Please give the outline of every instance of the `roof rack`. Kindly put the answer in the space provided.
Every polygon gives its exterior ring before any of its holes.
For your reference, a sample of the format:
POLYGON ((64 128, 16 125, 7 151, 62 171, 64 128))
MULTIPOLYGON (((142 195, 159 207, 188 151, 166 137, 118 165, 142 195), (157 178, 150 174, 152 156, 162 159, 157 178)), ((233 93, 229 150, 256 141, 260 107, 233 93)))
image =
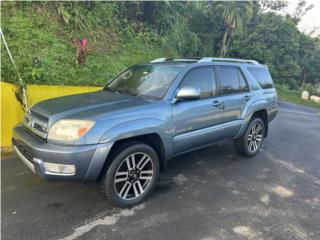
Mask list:
POLYGON ((152 60, 151 63, 156 63, 168 61, 187 62, 196 62, 200 60, 202 58, 175 58, 177 59, 171 58, 159 58, 152 60))
POLYGON ((205 62, 222 61, 235 62, 244 63, 248 63, 256 65, 260 65, 258 61, 254 60, 239 59, 231 58, 217 58, 209 57, 205 57, 201 59, 197 62, 205 62))
POLYGON ((151 63, 156 63, 170 61, 175 61, 180 62, 178 61, 185 62, 206 62, 223 61, 230 62, 247 63, 256 65, 260 65, 260 63, 258 61, 254 60, 238 59, 232 58, 217 58, 209 57, 206 57, 202 58, 183 58, 179 59, 169 58, 160 58, 152 60, 151 63))
POLYGON ((164 62, 168 59, 166 58, 159 58, 152 60, 151 63, 164 62))

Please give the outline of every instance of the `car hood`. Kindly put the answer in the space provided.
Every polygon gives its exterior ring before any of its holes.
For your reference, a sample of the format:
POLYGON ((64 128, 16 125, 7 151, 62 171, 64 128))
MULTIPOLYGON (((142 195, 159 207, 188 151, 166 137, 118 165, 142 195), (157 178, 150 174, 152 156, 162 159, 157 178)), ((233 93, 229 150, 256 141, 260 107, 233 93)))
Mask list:
POLYGON ((38 103, 31 108, 31 110, 37 113, 45 116, 49 118, 54 117, 67 117, 76 115, 80 117, 87 118, 104 113, 116 111, 127 108, 134 107, 147 104, 148 102, 146 99, 139 97, 105 91, 101 90, 101 91, 79 94, 55 98, 48 100, 43 101, 38 103))

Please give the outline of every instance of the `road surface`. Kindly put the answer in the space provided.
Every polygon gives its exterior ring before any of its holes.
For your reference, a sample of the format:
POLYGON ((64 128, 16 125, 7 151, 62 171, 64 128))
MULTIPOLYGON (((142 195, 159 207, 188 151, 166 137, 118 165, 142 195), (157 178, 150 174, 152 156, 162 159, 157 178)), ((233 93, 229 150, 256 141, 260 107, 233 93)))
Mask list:
POLYGON ((279 113, 276 119, 271 123, 268 137, 264 142, 262 150, 256 157, 249 159, 237 156, 230 142, 213 146, 180 156, 170 161, 167 172, 163 174, 151 197, 144 203, 129 210, 123 210, 113 207, 101 197, 94 183, 84 184, 77 182, 47 182, 32 174, 14 154, 1 161, 2 175, 2 239, 20 239, 41 240, 62 239, 66 240, 77 239, 89 240, 96 239, 129 239, 138 240, 161 239, 226 240, 245 239, 288 239, 293 240, 319 239, 320 232, 320 111, 286 103, 279 103, 279 113))

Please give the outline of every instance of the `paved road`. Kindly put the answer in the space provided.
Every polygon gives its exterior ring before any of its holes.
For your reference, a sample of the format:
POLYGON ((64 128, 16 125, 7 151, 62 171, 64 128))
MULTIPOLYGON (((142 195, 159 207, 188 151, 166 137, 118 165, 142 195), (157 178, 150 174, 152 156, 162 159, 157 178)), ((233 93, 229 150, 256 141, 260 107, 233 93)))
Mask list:
POLYGON ((2 239, 28 239, 33 240, 42 239, 117 239, 135 239, 139 240, 160 239, 192 239, 196 240, 241 239, 288 239, 293 240, 320 239, 320 116, 316 110, 284 103, 280 103, 280 109, 277 119, 271 124, 269 134, 260 153, 251 160, 237 156, 230 143, 217 145, 178 157, 170 162, 168 172, 162 176, 154 192, 147 202, 129 210, 123 210, 112 207, 101 198, 94 183, 86 185, 76 182, 46 182, 35 176, 14 156, 2 161, 2 239))

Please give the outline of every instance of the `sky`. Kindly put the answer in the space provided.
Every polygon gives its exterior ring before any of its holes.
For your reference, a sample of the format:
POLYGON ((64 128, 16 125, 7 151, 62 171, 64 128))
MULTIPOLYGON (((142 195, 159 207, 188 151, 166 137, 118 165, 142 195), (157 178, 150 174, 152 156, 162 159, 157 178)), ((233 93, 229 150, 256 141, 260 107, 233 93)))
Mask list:
MULTIPOLYGON (((315 33, 314 36, 320 35, 320 0, 307 0, 305 1, 309 4, 313 4, 314 6, 302 19, 298 26, 300 30, 301 31, 307 33, 308 33, 313 30, 314 27, 319 27, 315 33)), ((292 13, 296 7, 299 1, 300 0, 288 0, 288 13, 292 13)))

